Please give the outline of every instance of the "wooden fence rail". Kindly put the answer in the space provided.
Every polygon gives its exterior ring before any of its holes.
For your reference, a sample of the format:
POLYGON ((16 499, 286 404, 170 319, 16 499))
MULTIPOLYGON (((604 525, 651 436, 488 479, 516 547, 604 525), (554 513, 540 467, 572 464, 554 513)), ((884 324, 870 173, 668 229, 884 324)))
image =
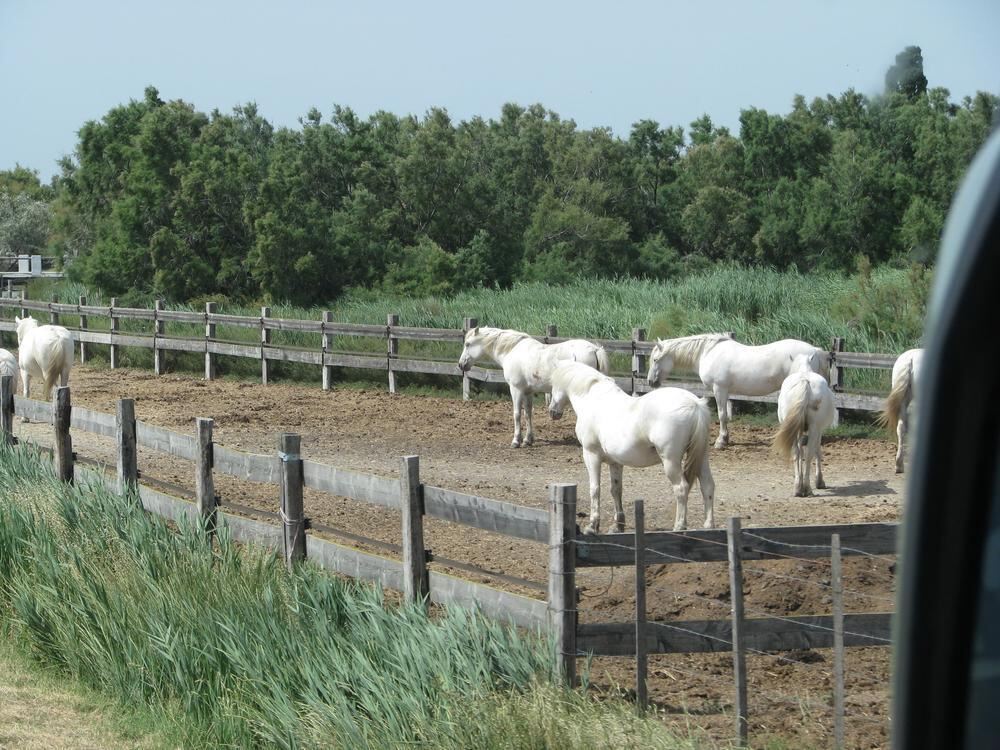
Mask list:
MULTIPOLYGON (((465 318, 462 329, 442 329, 399 325, 399 315, 389 314, 386 325, 335 323, 329 310, 318 320, 271 318, 269 308, 263 308, 259 317, 216 313, 214 303, 207 303, 205 312, 165 310, 160 302, 153 309, 118 307, 113 297, 109 307, 88 305, 82 296, 80 305, 0 297, 0 313, 10 309, 22 314, 43 313, 62 322, 80 344, 82 361, 89 355, 88 344, 109 345, 111 366, 118 367, 121 346, 153 350, 154 372, 163 373, 165 352, 191 352, 205 355, 205 378, 213 379, 218 356, 245 358, 261 361, 261 382, 268 383, 271 362, 294 362, 321 367, 324 390, 332 387, 332 367, 385 371, 389 392, 397 391, 397 373, 418 373, 460 378, 465 399, 471 396, 471 382, 504 383, 502 372, 494 367, 476 366, 461 374, 456 362, 399 355, 399 341, 461 343, 465 331, 479 323, 475 318, 465 318), (338 351, 331 346, 337 336, 385 338, 386 345, 382 353, 338 351), (315 334, 321 338, 313 349, 272 343, 271 331, 292 331, 315 334), (226 341, 216 336, 219 325, 260 330, 255 342, 226 341), (204 327, 204 336, 171 336, 166 331, 166 323, 178 323, 204 327), (152 323, 149 333, 121 332, 120 321, 136 321, 152 323), (93 318, 109 319, 108 330, 94 330, 93 318), (79 317, 79 327, 68 326, 60 316, 79 317)), ((843 338, 835 338, 831 344, 835 404, 838 409, 881 411, 885 395, 842 391, 843 375, 845 368, 891 369, 896 355, 842 351, 843 338)), ((630 372, 615 375, 616 382, 627 392, 643 393, 650 390, 645 378, 646 361, 656 342, 646 340, 646 330, 637 327, 629 340, 597 339, 610 353, 631 355, 630 372)), ((688 379, 671 379, 669 383, 706 397, 713 394, 699 382, 688 379)), ((557 343, 568 339, 555 335, 555 326, 549 326, 545 334, 532 336, 542 342, 557 343)), ((738 401, 776 403, 777 394, 757 397, 733 396, 738 401)), ((0 316, 0 331, 14 331, 14 321, 0 316)))

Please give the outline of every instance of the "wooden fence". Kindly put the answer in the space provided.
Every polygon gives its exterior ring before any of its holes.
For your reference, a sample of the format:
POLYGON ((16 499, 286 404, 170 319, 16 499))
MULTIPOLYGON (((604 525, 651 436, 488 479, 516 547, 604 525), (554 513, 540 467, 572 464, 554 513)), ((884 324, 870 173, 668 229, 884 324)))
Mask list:
MULTIPOLYGON (((439 360, 401 355, 399 345, 401 341, 450 343, 460 345, 467 330, 479 324, 476 318, 465 318, 461 330, 401 326, 398 314, 388 314, 385 325, 334 323, 331 312, 323 312, 320 320, 273 318, 264 306, 259 317, 218 314, 215 303, 206 303, 205 312, 166 310, 160 302, 153 309, 118 307, 113 297, 110 306, 90 306, 82 296, 78 305, 20 299, 0 299, 0 331, 15 331, 11 310, 21 315, 44 313, 51 320, 67 327, 79 343, 80 362, 87 362, 89 344, 109 346, 111 367, 118 367, 121 347, 152 349, 154 372, 164 373, 166 352, 190 352, 204 355, 204 378, 215 378, 217 357, 238 357, 260 361, 262 383, 268 383, 272 362, 297 362, 321 368, 323 389, 332 388, 334 367, 385 371, 390 393, 396 391, 399 373, 420 373, 461 378, 463 396, 469 399, 472 382, 505 383, 501 369, 479 365, 462 374, 457 367, 457 349, 455 359, 439 360), (337 350, 332 346, 336 337, 378 338, 386 341, 381 353, 337 350), (317 335, 316 348, 296 347, 272 343, 273 331, 293 331, 317 335), (222 325, 257 330, 254 342, 225 341, 216 335, 222 325), (168 323, 203 326, 203 337, 167 335, 168 323), (149 327, 148 332, 121 331, 120 321, 141 322, 149 327), (107 319, 107 328, 95 329, 90 326, 94 318, 107 319), (78 318, 79 326, 71 327, 65 317, 78 318)), ((831 376, 836 408, 869 411, 881 411, 885 394, 850 392, 842 390, 846 368, 892 369, 895 355, 843 351, 844 339, 835 337, 831 342, 833 361, 831 376)), ((648 357, 655 343, 646 341, 646 330, 637 327, 629 340, 595 339, 610 353, 630 356, 630 372, 613 372, 617 384, 629 393, 642 393, 650 390, 645 377, 648 357)), ((713 395, 699 382, 672 379, 670 383, 704 396, 713 395)), ((535 339, 547 343, 566 341, 552 324, 535 339)), ((733 396, 734 400, 777 403, 777 393, 759 397, 733 396)))

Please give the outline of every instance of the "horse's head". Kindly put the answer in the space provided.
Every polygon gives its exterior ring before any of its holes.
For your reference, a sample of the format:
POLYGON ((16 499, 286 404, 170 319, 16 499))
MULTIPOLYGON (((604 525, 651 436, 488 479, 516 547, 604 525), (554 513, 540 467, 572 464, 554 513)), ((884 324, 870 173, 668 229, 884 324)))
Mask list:
POLYGON ((666 350, 665 343, 662 339, 658 339, 656 344, 650 354, 649 359, 649 367, 647 375, 647 382, 651 387, 655 387, 659 385, 661 378, 665 378, 672 371, 674 363, 672 354, 666 350))
POLYGON ((16 331, 19 345, 20 346, 27 332, 37 327, 37 321, 29 315, 23 318, 15 316, 16 331))
POLYGON ((828 355, 824 352, 818 350, 811 353, 804 353, 796 355, 789 355, 789 362, 788 373, 805 372, 814 372, 828 377, 828 364, 826 370, 825 374, 821 368, 823 366, 824 356, 828 359, 828 355))
POLYGON ((576 364, 571 361, 566 361, 554 369, 551 380, 552 386, 548 409, 550 417, 554 420, 560 419, 563 415, 566 404, 570 400, 567 385, 568 381, 569 365, 576 364))
POLYGON ((485 335, 480 332, 480 328, 476 327, 466 332, 464 340, 464 346, 458 364, 459 369, 463 372, 467 372, 473 365, 484 353, 485 339, 485 335))

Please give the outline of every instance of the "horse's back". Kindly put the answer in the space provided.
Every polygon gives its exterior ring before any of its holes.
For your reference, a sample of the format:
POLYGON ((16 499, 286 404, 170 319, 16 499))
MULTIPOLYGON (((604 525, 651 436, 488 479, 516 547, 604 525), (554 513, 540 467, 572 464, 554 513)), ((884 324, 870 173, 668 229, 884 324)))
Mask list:
POLYGON ((65 327, 53 325, 43 325, 35 328, 26 335, 19 348, 19 364, 22 369, 44 374, 56 371, 67 374, 73 363, 74 355, 74 344, 72 335, 65 327))
POLYGON ((780 389, 783 380, 787 377, 792 361, 796 356, 804 354, 812 355, 819 351, 817 347, 797 339, 785 339, 758 346, 745 345, 734 340, 722 340, 706 354, 699 369, 699 375, 706 385, 718 384, 726 387, 733 393, 744 395, 763 396, 780 389))

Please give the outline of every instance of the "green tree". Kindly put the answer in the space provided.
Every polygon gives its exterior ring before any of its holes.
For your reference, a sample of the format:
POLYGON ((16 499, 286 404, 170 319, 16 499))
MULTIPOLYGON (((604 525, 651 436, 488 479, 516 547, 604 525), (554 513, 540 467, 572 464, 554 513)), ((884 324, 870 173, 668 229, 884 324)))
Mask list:
POLYGON ((0 189, 0 253, 7 255, 32 254, 40 254, 46 247, 49 235, 50 219, 50 211, 48 203, 32 198, 27 189, 12 195, 5 189, 0 189))

